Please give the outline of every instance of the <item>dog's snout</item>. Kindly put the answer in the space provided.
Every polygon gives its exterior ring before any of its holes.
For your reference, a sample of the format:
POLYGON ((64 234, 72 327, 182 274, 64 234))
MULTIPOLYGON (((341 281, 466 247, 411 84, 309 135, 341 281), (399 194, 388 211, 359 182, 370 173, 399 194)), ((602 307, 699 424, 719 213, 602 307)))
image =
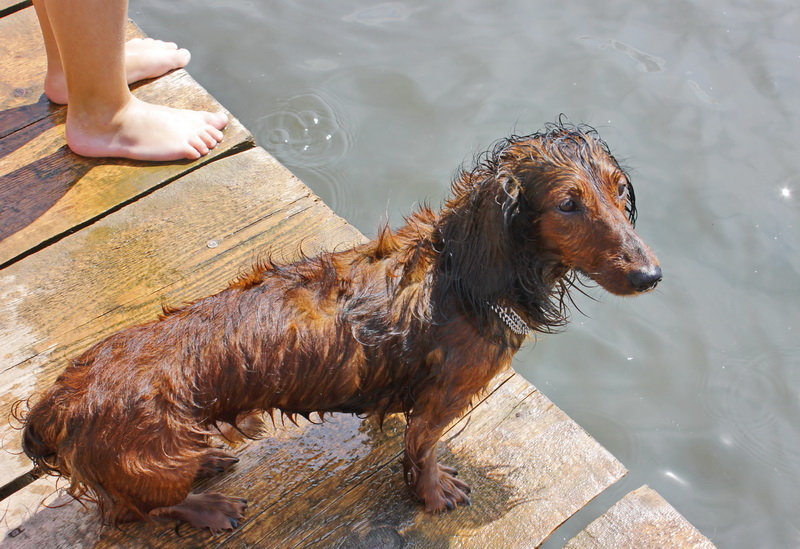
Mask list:
POLYGON ((660 266, 656 265, 643 269, 639 269, 629 272, 627 276, 629 281, 634 289, 638 292, 643 292, 654 288, 662 278, 662 271, 660 266))

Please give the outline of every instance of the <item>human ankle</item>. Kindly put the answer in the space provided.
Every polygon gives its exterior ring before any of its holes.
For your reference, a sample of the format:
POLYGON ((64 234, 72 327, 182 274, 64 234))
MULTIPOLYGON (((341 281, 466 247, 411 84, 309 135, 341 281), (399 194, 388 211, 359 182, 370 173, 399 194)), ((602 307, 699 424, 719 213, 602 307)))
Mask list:
POLYGON ((128 96, 94 101, 90 100, 71 100, 67 113, 67 122, 68 126, 80 127, 83 131, 107 131, 112 130, 120 125, 120 119, 124 112, 135 99, 129 93, 128 96))

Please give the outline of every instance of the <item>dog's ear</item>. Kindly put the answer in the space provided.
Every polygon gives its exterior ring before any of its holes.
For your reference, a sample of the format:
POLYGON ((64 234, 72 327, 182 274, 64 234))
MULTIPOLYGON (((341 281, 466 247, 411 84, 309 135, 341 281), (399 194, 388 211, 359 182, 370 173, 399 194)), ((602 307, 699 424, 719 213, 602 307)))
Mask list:
POLYGON ((456 292, 463 303, 472 305, 473 310, 484 309, 488 303, 493 303, 511 289, 516 274, 514 258, 516 237, 515 228, 521 205, 522 190, 519 181, 512 175, 499 170, 491 172, 480 172, 463 175, 453 186, 454 197, 445 205, 440 228, 442 259, 440 273, 448 287, 456 292))

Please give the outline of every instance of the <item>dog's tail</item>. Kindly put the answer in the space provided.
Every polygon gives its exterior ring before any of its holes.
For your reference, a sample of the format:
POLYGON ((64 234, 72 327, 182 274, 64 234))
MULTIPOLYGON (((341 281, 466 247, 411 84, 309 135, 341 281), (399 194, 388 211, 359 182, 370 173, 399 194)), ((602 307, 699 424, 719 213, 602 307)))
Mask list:
POLYGON ((42 473, 54 475, 62 475, 66 473, 58 455, 59 442, 66 431, 63 420, 55 401, 59 399, 56 391, 52 389, 44 394, 41 400, 24 412, 22 407, 29 408, 29 400, 17 401, 12 409, 12 413, 16 420, 22 423, 21 444, 24 453, 42 473))

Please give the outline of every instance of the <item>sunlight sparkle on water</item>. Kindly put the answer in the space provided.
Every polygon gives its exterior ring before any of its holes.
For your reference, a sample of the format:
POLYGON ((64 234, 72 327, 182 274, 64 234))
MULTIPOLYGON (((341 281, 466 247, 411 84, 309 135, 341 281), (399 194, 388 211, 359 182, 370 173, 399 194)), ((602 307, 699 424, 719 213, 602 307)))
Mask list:
POLYGON ((780 191, 782 197, 787 199, 792 197, 791 196, 791 189, 788 187, 782 187, 780 191))
POLYGON ((664 471, 664 476, 665 476, 671 479, 684 486, 688 486, 689 483, 685 480, 681 478, 673 472, 671 471, 664 471))

